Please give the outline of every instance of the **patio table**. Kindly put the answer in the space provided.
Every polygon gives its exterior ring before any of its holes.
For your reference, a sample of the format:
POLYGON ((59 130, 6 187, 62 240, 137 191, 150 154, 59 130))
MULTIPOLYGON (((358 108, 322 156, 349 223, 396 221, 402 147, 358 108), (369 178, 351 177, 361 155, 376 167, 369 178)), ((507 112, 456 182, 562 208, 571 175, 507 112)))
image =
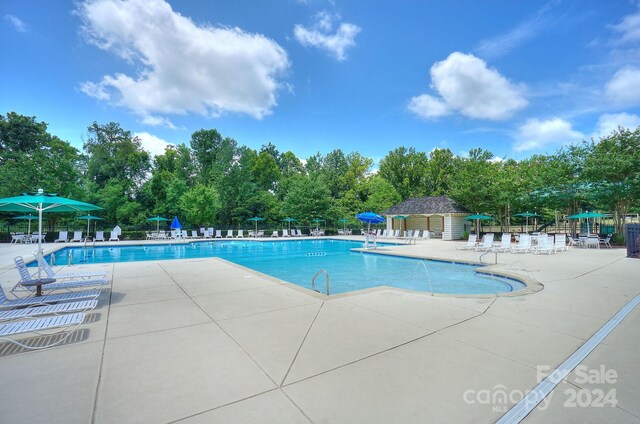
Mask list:
POLYGON ((21 282, 21 285, 29 287, 32 286, 36 286, 36 296, 42 296, 42 285, 49 284, 56 282, 56 278, 44 278, 29 280, 25 280, 21 282))

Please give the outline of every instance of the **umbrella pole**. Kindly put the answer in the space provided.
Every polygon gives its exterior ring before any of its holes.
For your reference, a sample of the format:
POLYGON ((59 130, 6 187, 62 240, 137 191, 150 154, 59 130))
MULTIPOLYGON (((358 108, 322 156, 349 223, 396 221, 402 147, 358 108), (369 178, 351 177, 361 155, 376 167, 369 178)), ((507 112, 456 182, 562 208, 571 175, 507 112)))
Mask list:
MULTIPOLYGON (((43 209, 42 211, 43 206, 42 203, 39 203, 38 210, 39 221, 38 228, 39 229, 38 234, 38 252, 37 250, 38 259, 42 258, 42 223, 42 215, 43 209)), ((38 281, 41 277, 41 268, 40 261, 38 261, 38 281)))
POLYGON ((90 221, 91 220, 87 219, 87 233, 86 238, 88 238, 90 233, 90 221))

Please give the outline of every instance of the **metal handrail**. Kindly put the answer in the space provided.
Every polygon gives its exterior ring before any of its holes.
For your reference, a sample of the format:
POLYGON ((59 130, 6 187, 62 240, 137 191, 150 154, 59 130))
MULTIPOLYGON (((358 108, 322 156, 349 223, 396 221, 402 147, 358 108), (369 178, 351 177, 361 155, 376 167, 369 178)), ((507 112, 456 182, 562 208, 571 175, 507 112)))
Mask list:
POLYGON ((495 257, 494 260, 494 264, 498 264, 497 253, 498 252, 489 250, 489 251, 484 252, 479 258, 479 261, 482 263, 486 263, 481 259, 486 255, 492 253, 494 253, 495 257))
POLYGON ((326 295, 330 295, 330 278, 328 272, 324 269, 320 269, 314 276, 312 279, 312 289, 317 292, 321 293, 315 286, 315 281, 318 276, 322 273, 326 274, 325 275, 326 287, 326 295))

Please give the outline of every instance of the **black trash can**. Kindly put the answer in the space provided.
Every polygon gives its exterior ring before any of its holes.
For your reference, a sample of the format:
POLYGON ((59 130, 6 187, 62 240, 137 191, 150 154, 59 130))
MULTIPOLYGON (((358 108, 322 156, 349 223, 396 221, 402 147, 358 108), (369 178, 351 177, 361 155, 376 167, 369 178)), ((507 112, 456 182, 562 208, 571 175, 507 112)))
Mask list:
POLYGON ((640 258, 640 224, 628 224, 624 226, 626 230, 627 254, 628 257, 633 257, 640 258))

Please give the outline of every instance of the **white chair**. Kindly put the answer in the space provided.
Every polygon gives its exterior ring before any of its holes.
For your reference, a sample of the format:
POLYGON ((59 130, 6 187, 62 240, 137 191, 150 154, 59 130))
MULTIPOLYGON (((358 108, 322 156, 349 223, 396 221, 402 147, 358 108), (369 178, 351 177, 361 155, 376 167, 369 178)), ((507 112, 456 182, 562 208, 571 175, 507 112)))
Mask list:
POLYGON ((608 248, 610 248, 612 247, 610 243, 612 236, 612 234, 608 234, 605 239, 599 239, 599 244, 608 248))
POLYGON ((484 235, 481 243, 475 247, 476 252, 477 251, 487 251, 492 249, 493 245, 494 238, 494 234, 493 233, 489 233, 484 235))
MULTIPOLYGON (((106 277, 108 271, 91 271, 68 273, 57 273, 51 268, 46 260, 38 255, 35 255, 39 265, 48 277, 63 281, 53 283, 42 286, 43 290, 49 292, 57 290, 69 290, 75 288, 99 287, 110 282, 106 277)), ((21 279, 12 290, 12 292, 21 291, 25 291, 32 292, 36 290, 35 286, 28 286, 21 284, 25 281, 28 281, 33 279, 22 257, 18 256, 14 258, 14 262, 21 277, 21 279)))
POLYGON ((222 238, 222 230, 215 230, 215 238, 222 238))
POLYGON ((555 236, 554 243, 553 247, 555 252, 561 252, 565 250, 569 250, 566 242, 566 235, 564 234, 556 234, 555 236))
POLYGON ((233 238, 233 229, 232 231, 231 229, 227 231, 226 238, 233 238))
POLYGON ((104 231, 97 231, 94 240, 97 241, 105 241, 104 235, 104 231))
POLYGON ((551 237, 543 234, 537 236, 538 242, 536 246, 532 248, 534 254, 541 253, 546 253, 548 254, 555 253, 555 249, 552 240, 551 242, 551 237))
POLYGON ((287 229, 283 229, 283 232, 282 237, 290 237, 289 233, 287 229))
POLYGON ((26 349, 41 349, 60 344, 71 334, 73 330, 83 322, 85 318, 85 314, 83 312, 70 314, 56 315, 48 317, 36 319, 31 319, 20 321, 13 321, 0 325, 0 339, 17 345, 26 349), (19 334, 29 333, 48 334, 67 332, 66 336, 47 339, 52 341, 45 345, 32 346, 13 339, 9 337, 19 334))
POLYGON ((467 241, 466 245, 456 247, 456 249, 461 250, 474 250, 477 244, 477 235, 475 234, 470 234, 467 241))
POLYGON ((238 230, 238 234, 237 234, 236 238, 244 238, 244 230, 240 229, 242 230, 238 230))
POLYGON ((273 231, 271 235, 271 237, 277 237, 275 238, 279 237, 278 231, 276 230, 277 231, 273 231))
POLYGON ((509 233, 503 233, 501 237, 501 241, 499 246, 495 246, 490 249, 494 252, 506 252, 511 250, 511 234, 509 233))
POLYGON ((531 236, 527 234, 522 234, 520 236, 518 245, 511 248, 511 253, 526 253, 530 251, 531 249, 531 236))
POLYGON ((74 234, 71 240, 69 241, 74 242, 82 242, 82 231, 74 231, 74 234))
POLYGON ((114 233, 113 231, 111 232, 110 232, 108 241, 120 241, 119 237, 119 233, 114 233))

